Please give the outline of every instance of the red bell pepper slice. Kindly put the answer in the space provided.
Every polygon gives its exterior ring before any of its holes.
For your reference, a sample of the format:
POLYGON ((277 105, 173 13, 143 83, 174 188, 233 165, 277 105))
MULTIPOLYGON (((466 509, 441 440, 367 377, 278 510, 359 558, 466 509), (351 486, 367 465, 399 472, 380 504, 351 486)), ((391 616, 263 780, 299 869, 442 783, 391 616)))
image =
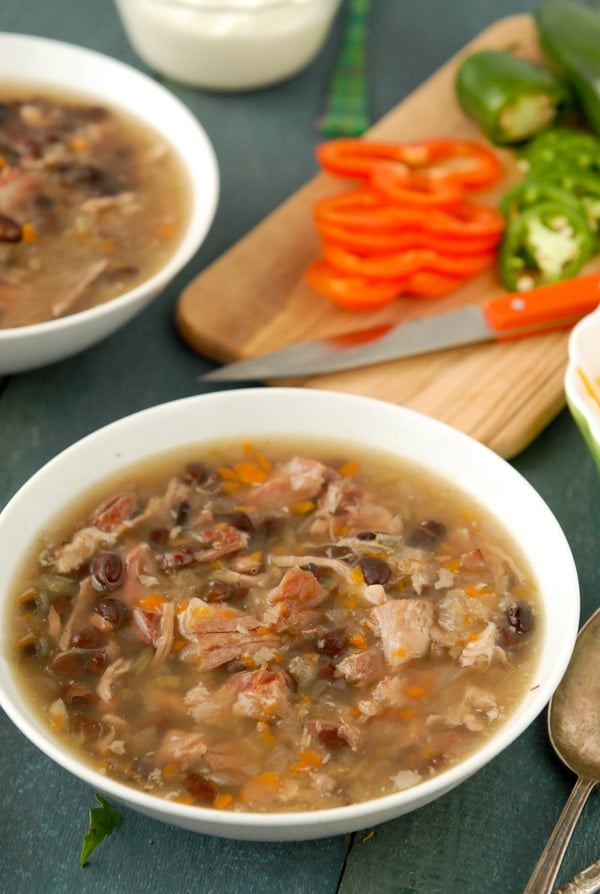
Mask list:
POLYGON ((341 273, 323 259, 319 259, 310 264, 305 272, 306 280, 315 291, 335 304, 348 310, 370 310, 385 306, 398 298, 402 291, 402 283, 388 280, 384 281, 341 273))
POLYGON ((462 256, 487 252, 496 249, 500 242, 501 234, 463 240, 452 238, 422 229, 371 230, 346 227, 321 221, 316 224, 318 231, 323 238, 330 242, 362 255, 381 254, 425 248, 445 254, 462 256))
POLYGON ((398 280, 405 279, 415 273, 426 270, 436 273, 459 277, 472 276, 492 265, 496 259, 496 252, 492 251, 464 256, 445 255, 429 249, 416 249, 380 255, 373 255, 366 257, 348 250, 338 245, 324 241, 321 248, 322 257, 341 273, 380 280, 398 280))
POLYGON ((382 194, 384 198, 400 205, 404 208, 436 208, 440 209, 449 208, 460 203, 464 196, 462 188, 457 184, 445 177, 439 178, 405 168, 396 168, 388 164, 381 163, 373 166, 370 174, 369 183, 374 189, 382 194))
POLYGON ((502 164, 497 154, 483 142, 451 138, 433 139, 416 142, 393 142, 371 141, 359 138, 344 138, 322 142, 316 149, 316 157, 322 169, 339 176, 363 179, 370 179, 374 167, 384 162, 392 167, 391 163, 441 179, 466 189, 477 189, 491 186, 499 180, 502 174, 502 164), (462 163, 456 164, 457 158, 462 163))
POLYGON ((329 224, 367 231, 389 232, 408 229, 434 233, 445 238, 462 240, 501 237, 505 227, 505 218, 495 207, 475 203, 465 199, 450 209, 443 210, 400 207, 392 202, 386 200, 373 189, 361 188, 321 199, 314 204, 313 211, 317 225, 329 224))

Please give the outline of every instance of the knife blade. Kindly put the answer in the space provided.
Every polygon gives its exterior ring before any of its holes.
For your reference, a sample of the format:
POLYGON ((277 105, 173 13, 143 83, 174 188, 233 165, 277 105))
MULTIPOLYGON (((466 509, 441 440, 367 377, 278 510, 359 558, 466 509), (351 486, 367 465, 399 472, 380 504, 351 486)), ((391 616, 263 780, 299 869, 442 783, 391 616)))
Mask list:
POLYGON ((295 343, 275 351, 223 365, 200 376, 201 381, 226 382, 301 377, 345 370, 462 346, 497 340, 514 339, 570 327, 579 319, 596 308, 600 302, 600 274, 596 273, 535 288, 527 292, 504 293, 481 304, 470 304, 457 309, 400 323, 367 328, 339 335, 295 343))

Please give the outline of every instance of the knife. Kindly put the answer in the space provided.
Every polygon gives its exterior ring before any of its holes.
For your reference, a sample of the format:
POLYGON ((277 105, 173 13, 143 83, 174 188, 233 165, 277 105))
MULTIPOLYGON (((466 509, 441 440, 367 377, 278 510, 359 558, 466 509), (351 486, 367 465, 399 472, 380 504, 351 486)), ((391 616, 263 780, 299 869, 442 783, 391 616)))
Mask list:
POLYGON ((526 292, 506 293, 480 304, 470 304, 454 310, 401 323, 378 326, 320 339, 299 342, 275 351, 224 365, 200 376, 201 381, 227 382, 300 377, 338 371, 482 342, 521 338, 531 335, 570 327, 579 319, 596 308, 600 302, 600 274, 596 273, 538 287, 526 292))

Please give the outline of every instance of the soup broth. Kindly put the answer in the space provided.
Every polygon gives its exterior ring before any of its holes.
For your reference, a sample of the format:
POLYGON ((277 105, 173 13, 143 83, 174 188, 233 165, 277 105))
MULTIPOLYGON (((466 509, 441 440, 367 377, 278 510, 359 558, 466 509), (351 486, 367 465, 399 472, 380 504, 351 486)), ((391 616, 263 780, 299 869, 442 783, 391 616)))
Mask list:
POLYGON ((258 444, 225 443, 167 455, 106 484, 45 533, 18 580, 8 619, 21 686, 52 732, 100 772, 149 793, 189 804, 239 811, 305 811, 368 801, 414 785, 462 761, 504 722, 532 682, 541 624, 536 585, 518 549, 493 517, 450 484, 386 454, 356 451, 337 443, 291 443, 277 440, 258 444))
POLYGON ((11 328, 49 321, 110 301, 152 276, 173 254, 190 213, 185 169, 174 148, 145 123, 85 97, 51 95, 3 87, 0 93, 0 328, 11 328))

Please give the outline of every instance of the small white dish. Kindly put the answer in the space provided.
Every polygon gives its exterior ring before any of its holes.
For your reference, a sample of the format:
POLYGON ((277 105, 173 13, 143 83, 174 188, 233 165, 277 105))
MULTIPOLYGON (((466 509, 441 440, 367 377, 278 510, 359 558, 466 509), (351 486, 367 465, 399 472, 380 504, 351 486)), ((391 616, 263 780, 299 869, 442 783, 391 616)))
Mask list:
POLYGON ((115 0, 125 30, 135 51, 150 67, 167 76, 192 86, 213 90, 242 91, 265 87, 293 76, 312 62, 324 44, 340 4, 339 0, 214 0, 115 0))
POLYGON ((600 307, 578 322, 569 336, 569 359, 564 381, 567 403, 574 419, 600 470, 600 307))

